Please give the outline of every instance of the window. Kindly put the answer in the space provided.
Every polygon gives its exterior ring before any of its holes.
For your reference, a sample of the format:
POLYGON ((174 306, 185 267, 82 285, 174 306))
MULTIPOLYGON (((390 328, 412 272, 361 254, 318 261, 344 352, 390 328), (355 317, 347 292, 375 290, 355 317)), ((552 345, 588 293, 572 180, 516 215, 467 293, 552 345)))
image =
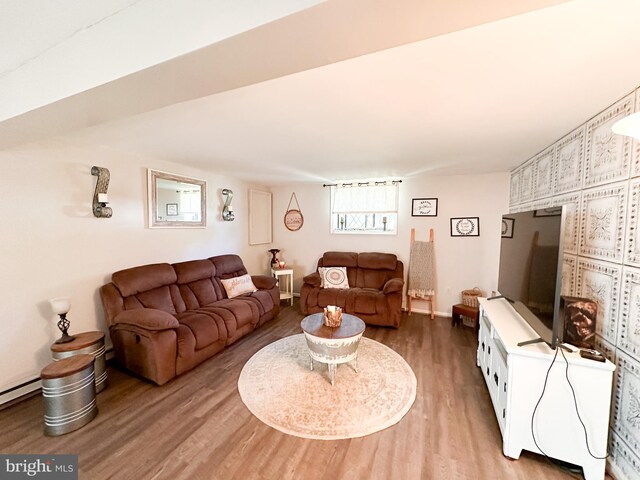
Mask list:
POLYGON ((397 234, 398 181, 393 182, 354 182, 331 186, 331 233, 368 234, 397 234))

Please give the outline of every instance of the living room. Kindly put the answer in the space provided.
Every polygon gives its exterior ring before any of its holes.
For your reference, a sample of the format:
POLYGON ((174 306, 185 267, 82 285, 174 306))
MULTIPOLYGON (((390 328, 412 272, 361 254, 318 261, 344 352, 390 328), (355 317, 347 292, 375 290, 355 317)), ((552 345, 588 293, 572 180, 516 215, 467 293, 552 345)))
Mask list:
MULTIPOLYGON (((228 6, 221 19, 233 17, 235 22, 196 23, 222 6, 196 7, 188 14, 175 2, 166 2, 164 15, 182 20, 171 27, 145 2, 120 2, 121 11, 85 20, 51 43, 6 63, 0 86, 3 109, 0 126, 4 210, 2 287, 5 321, 0 328, 0 391, 3 404, 35 390, 41 369, 51 361, 50 343, 60 335, 48 299, 71 296, 71 332, 108 331, 98 291, 116 271, 145 264, 184 261, 232 253, 240 256, 250 275, 268 274, 272 247, 293 271, 295 293, 325 251, 390 252, 408 265, 411 227, 423 241, 434 229, 437 273, 437 323, 438 338, 471 348, 473 331, 449 339, 449 316, 463 289, 479 286, 488 294, 497 287, 501 216, 515 206, 510 200, 512 171, 640 86, 640 65, 632 60, 640 47, 633 33, 634 2, 619 2, 614 9, 586 1, 531 1, 516 7, 496 1, 476 8, 466 1, 462 12, 450 5, 423 6, 418 2, 376 2, 376 7, 359 2, 306 2, 296 5, 283 1, 270 8, 228 6), (398 231, 396 235, 331 234, 330 182, 382 180, 403 180, 398 189, 398 231), (147 229, 147 172, 149 168, 206 180, 208 188, 207 228, 147 229), (249 246, 249 189, 272 193, 272 242, 249 246), (112 218, 95 218, 91 208, 96 178, 90 173, 93 165, 110 169, 108 195, 112 218), (481 235, 467 238, 452 237, 450 218, 478 217, 481 235), (301 229, 292 233, 282 222, 294 192, 305 221, 301 229), (412 217, 412 199, 438 198, 437 217, 412 217), (224 188, 233 190, 234 222, 221 219, 224 188), (454 72, 429 80, 401 69, 422 57, 416 71, 454 72), (493 50, 519 31, 524 33, 512 50, 493 50), (310 42, 291 46, 294 29, 304 29, 310 42), (285 45, 287 49, 266 65, 259 59, 285 45), (216 28, 220 38, 187 36, 216 28), (160 38, 171 30, 176 44, 165 46, 160 38), (577 81, 592 65, 598 66, 589 81, 577 81), (432 92, 421 99, 413 95, 420 87, 432 92), (139 30, 147 20, 148 35, 143 42, 139 30), (430 15, 443 19, 434 26, 425 20, 430 15), (563 71, 563 75, 546 81, 550 71, 563 71), (538 38, 543 25, 553 25, 543 38, 538 38), (198 76, 216 79, 207 84, 196 81, 198 76), (590 35, 596 24, 604 29, 602 34, 590 35), (337 45, 327 40, 329 24, 337 45), (104 39, 110 39, 118 48, 110 51, 104 39), (122 32, 121 44, 114 41, 114 32, 122 32), (180 82, 174 72, 189 72, 180 82), (66 35, 77 43, 60 41, 66 35)), ((634 478, 629 465, 638 458, 618 454, 619 479, 634 478)), ((416 317, 427 323, 428 305, 416 302, 416 317)), ((498 427, 492 426, 496 443, 490 455, 501 456, 498 427)), ((495 421, 485 392, 485 422, 495 421)), ((444 470, 440 478, 453 478, 456 471, 444 470)), ((460 367, 472 375, 474 361, 460 367)), ((293 453, 298 446, 278 438, 293 453)), ((18 35, 5 45, 19 44, 18 35)), ((618 342, 606 339, 614 351, 618 342)), ((625 452, 635 449, 630 439, 625 452)), ((119 371, 112 381, 126 377, 119 371)))

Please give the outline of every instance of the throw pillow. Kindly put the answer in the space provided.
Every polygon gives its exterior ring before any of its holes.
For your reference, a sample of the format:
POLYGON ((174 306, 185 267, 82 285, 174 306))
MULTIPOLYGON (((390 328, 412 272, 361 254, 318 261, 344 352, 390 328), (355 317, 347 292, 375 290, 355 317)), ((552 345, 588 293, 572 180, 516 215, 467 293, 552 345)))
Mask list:
POLYGON ((346 267, 321 267, 319 269, 318 268, 322 283, 321 286, 324 288, 335 288, 344 289, 349 288, 348 279, 347 274, 346 267))
POLYGON ((221 279, 221 282, 224 287, 227 294, 228 298, 233 298, 239 296, 243 294, 250 293, 257 291, 257 289, 251 279, 249 274, 244 275, 228 279, 221 279))

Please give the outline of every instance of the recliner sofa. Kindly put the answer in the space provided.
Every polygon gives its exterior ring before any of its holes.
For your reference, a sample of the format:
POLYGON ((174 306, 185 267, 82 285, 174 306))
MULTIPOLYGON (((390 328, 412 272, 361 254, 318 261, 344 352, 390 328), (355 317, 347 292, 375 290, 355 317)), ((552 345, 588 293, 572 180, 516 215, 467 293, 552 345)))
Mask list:
POLYGON ((100 294, 117 361, 125 368, 160 385, 200 364, 266 322, 276 317, 280 307, 280 292, 275 278, 267 276, 251 276, 257 291, 229 299, 221 280, 248 274, 238 255, 222 255, 204 259, 171 264, 165 263, 140 266, 116 272, 112 276, 112 282, 101 287, 100 294))
POLYGON ((317 271, 304 277, 300 295, 300 306, 303 314, 322 313, 324 306, 333 305, 341 307, 345 313, 354 314, 370 325, 399 327, 402 304, 402 293, 404 285, 404 276, 403 264, 396 255, 384 253, 325 252, 318 262, 317 267, 346 267, 349 288, 322 288, 321 277, 317 271))

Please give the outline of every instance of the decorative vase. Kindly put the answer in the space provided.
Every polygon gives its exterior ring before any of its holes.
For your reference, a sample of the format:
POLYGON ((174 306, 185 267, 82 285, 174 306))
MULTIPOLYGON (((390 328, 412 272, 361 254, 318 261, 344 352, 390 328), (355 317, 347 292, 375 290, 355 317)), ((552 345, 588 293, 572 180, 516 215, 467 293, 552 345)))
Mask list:
POLYGON ((342 320, 342 308, 335 306, 328 306, 324 308, 324 324, 329 327, 334 328, 340 327, 342 320))
POLYGON ((271 268, 274 269, 278 269, 279 267, 279 262, 276 256, 280 251, 279 249, 272 249, 268 250, 272 255, 271 264, 271 268))

